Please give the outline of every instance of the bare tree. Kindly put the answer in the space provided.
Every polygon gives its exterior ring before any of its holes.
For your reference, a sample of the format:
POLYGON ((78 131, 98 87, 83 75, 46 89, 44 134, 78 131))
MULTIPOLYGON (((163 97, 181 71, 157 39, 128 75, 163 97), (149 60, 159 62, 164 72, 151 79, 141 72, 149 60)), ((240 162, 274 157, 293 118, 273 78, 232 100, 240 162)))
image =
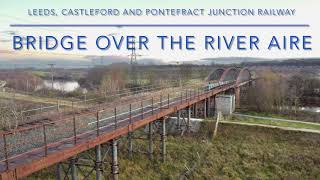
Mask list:
POLYGON ((7 103, 3 103, 0 109, 0 129, 4 130, 16 128, 18 126, 19 122, 22 118, 22 114, 19 111, 17 106, 14 101, 11 101, 7 103))
POLYGON ((251 107, 255 107, 257 111, 266 111, 264 112, 278 111, 287 103, 285 103, 288 87, 286 81, 282 76, 269 70, 267 70, 259 73, 259 77, 263 78, 262 79, 256 82, 256 83, 254 87, 255 88, 249 89, 248 96, 247 98, 251 107))
POLYGON ((300 105, 301 99, 304 93, 305 86, 305 82, 306 78, 301 75, 294 75, 288 80, 289 88, 288 95, 290 102, 290 106, 291 104, 294 108, 295 113, 297 113, 297 110, 300 105))
POLYGON ((100 93, 106 96, 109 94, 112 94, 117 92, 122 89, 124 89, 128 81, 128 72, 126 67, 119 66, 115 66, 113 67, 104 73, 103 77, 100 83, 100 93))

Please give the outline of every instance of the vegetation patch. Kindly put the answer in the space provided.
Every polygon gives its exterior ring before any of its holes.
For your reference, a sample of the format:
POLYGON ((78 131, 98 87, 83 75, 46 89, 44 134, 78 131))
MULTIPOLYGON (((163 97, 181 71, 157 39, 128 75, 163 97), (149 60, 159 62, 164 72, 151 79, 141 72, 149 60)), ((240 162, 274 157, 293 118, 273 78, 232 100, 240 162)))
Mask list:
MULTIPOLYGON (((165 164, 160 162, 160 146, 159 141, 155 141, 154 147, 155 151, 153 160, 149 160, 145 153, 147 149, 147 141, 139 139, 134 140, 134 147, 135 151, 133 161, 127 158, 126 146, 127 142, 125 138, 121 139, 119 159, 120 179, 175 179, 183 177, 190 179, 320 179, 320 135, 316 134, 299 132, 288 131, 258 127, 252 127, 227 124, 219 124, 218 136, 214 139, 212 137, 214 122, 204 122, 202 130, 198 133, 184 136, 177 136, 169 135, 167 138, 167 156, 165 164)), ((41 171, 28 178, 32 179, 54 178, 54 167, 41 171)), ((106 174, 111 171, 108 163, 105 170, 106 174)), ((94 179, 94 174, 89 178, 94 179)), ((155 137, 159 140, 159 135, 155 137)))
POLYGON ((292 128, 305 129, 318 130, 320 133, 320 123, 318 124, 308 124, 308 122, 302 122, 304 121, 298 122, 294 121, 290 122, 290 120, 286 121, 276 120, 269 119, 271 120, 265 119, 263 119, 247 117, 231 116, 231 117, 226 119, 226 121, 237 122, 253 124, 258 124, 275 126, 282 127, 288 127, 292 128))
POLYGON ((306 112, 300 111, 297 113, 295 113, 291 111, 282 111, 281 113, 269 112, 259 112, 251 111, 245 110, 247 111, 242 110, 238 111, 242 114, 250 115, 255 116, 259 116, 275 118, 287 119, 294 120, 305 121, 312 122, 316 122, 320 123, 320 113, 312 112, 306 112))

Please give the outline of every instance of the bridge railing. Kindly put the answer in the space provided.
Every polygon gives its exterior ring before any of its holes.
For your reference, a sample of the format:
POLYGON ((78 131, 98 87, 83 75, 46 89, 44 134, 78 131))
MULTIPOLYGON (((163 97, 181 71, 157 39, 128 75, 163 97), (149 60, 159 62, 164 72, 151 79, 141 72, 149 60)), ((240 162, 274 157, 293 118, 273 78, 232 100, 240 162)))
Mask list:
MULTIPOLYGON (((103 108, 113 107, 122 103, 128 104, 126 103, 129 101, 135 101, 140 98, 145 98, 145 97, 157 94, 162 93, 173 91, 175 91, 180 88, 182 88, 183 87, 176 88, 178 87, 170 87, 168 88, 162 89, 158 91, 148 91, 149 94, 145 94, 145 96, 141 95, 131 97, 131 96, 126 97, 122 98, 118 98, 116 102, 106 100, 106 103, 100 104, 93 106, 90 108, 80 109, 74 108, 68 111, 64 114, 57 113, 57 112, 49 114, 46 115, 48 116, 43 116, 41 122, 48 123, 54 123, 63 116, 72 116, 75 112, 76 114, 83 113, 88 113, 89 111, 94 112, 103 108)), ((35 123, 25 124, 16 128, 8 130, 7 132, 16 132, 21 130, 21 128, 24 132, 26 130, 36 128, 34 127, 38 126, 42 124, 37 121, 35 123)), ((197 85, 189 85, 189 88, 199 87, 197 85)), ((1 136, 1 131, 0 134, 1 136)))
MULTIPOLYGON (((164 85, 150 85, 137 87, 129 88, 122 90, 120 90, 112 94, 107 95, 103 97, 97 97, 81 96, 72 98, 62 99, 57 97, 56 104, 52 104, 52 102, 47 102, 47 105, 45 102, 39 103, 35 108, 25 109, 19 111, 21 118, 21 122, 24 123, 31 122, 45 116, 52 116, 57 114, 57 113, 61 114, 69 112, 74 109, 78 110, 88 108, 93 108, 99 104, 103 103, 107 101, 111 101, 114 99, 132 95, 141 95, 145 94, 149 92, 156 91, 167 88, 172 87, 178 87, 178 81, 170 81, 164 85)), ((8 107, 0 107, 3 108, 10 108, 8 107)))
MULTIPOLYGON (((75 145, 81 141, 85 141, 91 138, 94 138, 102 133, 109 132, 120 127, 126 126, 142 119, 147 116, 151 115, 169 107, 174 104, 182 103, 199 96, 209 91, 208 87, 196 87, 188 89, 183 89, 171 91, 166 94, 162 94, 149 98, 143 98, 130 104, 110 105, 103 107, 94 112, 78 113, 73 110, 73 115, 66 118, 62 118, 51 123, 42 123, 41 126, 35 126, 27 130, 22 130, 15 132, 2 133, 2 140, 0 140, 0 147, 3 151, 0 151, 0 162, 5 164, 6 168, 10 168, 10 161, 15 158, 17 158, 25 153, 37 154, 39 156, 45 156, 57 150, 57 146, 62 145, 66 147, 75 145)), ((227 82, 214 88, 218 88, 234 83, 232 82, 227 82)))

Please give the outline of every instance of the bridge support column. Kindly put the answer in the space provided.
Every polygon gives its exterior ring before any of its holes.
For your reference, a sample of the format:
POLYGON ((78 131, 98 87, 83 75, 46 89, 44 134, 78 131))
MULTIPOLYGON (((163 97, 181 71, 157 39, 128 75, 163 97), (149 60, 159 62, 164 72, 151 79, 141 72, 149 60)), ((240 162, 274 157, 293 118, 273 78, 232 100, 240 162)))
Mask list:
POLYGON ((57 162, 56 169, 56 180, 62 180, 63 179, 62 174, 62 165, 60 161, 58 164, 57 162))
POLYGON ((194 103, 192 106, 192 112, 193 118, 196 118, 196 105, 194 103))
POLYGON ((212 111, 214 113, 212 113, 214 117, 216 114, 216 95, 214 95, 212 99, 213 100, 212 111))
POLYGON ((72 157, 70 161, 71 169, 71 179, 73 180, 77 180, 77 171, 76 162, 76 158, 74 157, 72 157))
POLYGON ((181 113, 180 109, 177 113, 177 127, 178 131, 181 131, 181 113))
POLYGON ((208 117, 211 117, 211 109, 212 111, 211 104, 211 98, 213 97, 209 97, 208 99, 208 103, 207 108, 208 106, 208 113, 207 111, 208 117))
POLYGON ((148 142, 149 140, 148 149, 148 154, 150 161, 153 157, 153 145, 152 136, 153 134, 152 123, 151 121, 148 125, 148 142))
POLYGON ((133 132, 129 132, 128 135, 128 155, 129 159, 132 159, 133 155, 133 145, 132 140, 133 136, 133 132))
POLYGON ((238 88, 235 88, 235 94, 236 108, 240 108, 240 97, 241 99, 240 92, 240 87, 236 87, 238 88))
POLYGON ((207 97, 204 101, 204 118, 207 118, 207 97))
POLYGON ((198 105, 197 104, 199 103, 195 103, 195 113, 194 118, 197 118, 198 114, 198 105))
POLYGON ((118 149, 117 151, 118 141, 115 139, 113 139, 111 143, 112 149, 112 156, 111 171, 113 180, 118 180, 119 169, 118 164, 118 149))
POLYGON ((189 134, 190 132, 190 126, 191 112, 191 108, 189 105, 188 109, 188 113, 187 124, 187 130, 189 134))
POLYGON ((97 145, 95 148, 96 158, 95 166, 96 174, 96 180, 101 180, 101 171, 102 171, 101 167, 102 163, 101 156, 101 145, 97 145))
POLYGON ((160 132, 161 140, 161 157, 162 162, 165 162, 166 150, 166 120, 164 117, 161 121, 161 134, 160 132))

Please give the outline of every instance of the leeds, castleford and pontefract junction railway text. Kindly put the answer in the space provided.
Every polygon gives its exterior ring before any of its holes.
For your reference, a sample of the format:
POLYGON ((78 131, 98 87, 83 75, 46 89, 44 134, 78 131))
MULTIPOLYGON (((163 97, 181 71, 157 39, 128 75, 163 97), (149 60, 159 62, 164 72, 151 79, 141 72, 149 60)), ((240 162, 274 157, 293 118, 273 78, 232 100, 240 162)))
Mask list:
POLYGON ((274 8, 269 9, 253 8, 255 9, 241 8, 180 8, 159 8, 133 9, 131 8, 119 9, 97 8, 79 9, 68 8, 66 9, 28 9, 28 16, 60 16, 58 15, 66 16, 163 16, 161 17, 170 16, 174 17, 179 16, 240 16, 295 16, 297 12, 296 13, 296 9, 272 9, 274 8))

